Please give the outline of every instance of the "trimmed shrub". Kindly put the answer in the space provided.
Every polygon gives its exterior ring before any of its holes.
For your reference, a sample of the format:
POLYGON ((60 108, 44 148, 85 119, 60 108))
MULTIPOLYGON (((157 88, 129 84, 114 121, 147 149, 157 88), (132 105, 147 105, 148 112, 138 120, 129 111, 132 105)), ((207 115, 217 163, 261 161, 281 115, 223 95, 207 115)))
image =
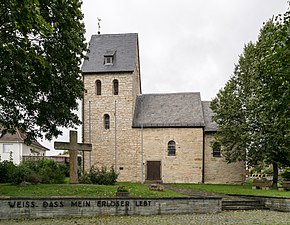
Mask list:
POLYGON ((112 167, 110 171, 108 171, 106 167, 102 167, 101 169, 93 167, 92 167, 89 172, 86 172, 80 177, 79 182, 82 183, 90 184, 109 185, 114 185, 116 182, 118 175, 112 167))

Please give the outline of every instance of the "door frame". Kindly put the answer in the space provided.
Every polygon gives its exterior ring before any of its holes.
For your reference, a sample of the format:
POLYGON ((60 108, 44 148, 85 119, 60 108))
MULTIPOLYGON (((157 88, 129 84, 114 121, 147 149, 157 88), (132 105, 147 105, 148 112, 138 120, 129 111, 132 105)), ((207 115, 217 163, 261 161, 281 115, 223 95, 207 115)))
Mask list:
POLYGON ((160 160, 147 160, 146 163, 145 172, 146 170, 145 176, 146 174, 146 181, 157 181, 162 181, 162 161, 160 160), (151 179, 149 180, 148 177, 148 162, 159 162, 159 169, 160 179, 152 180, 151 179))

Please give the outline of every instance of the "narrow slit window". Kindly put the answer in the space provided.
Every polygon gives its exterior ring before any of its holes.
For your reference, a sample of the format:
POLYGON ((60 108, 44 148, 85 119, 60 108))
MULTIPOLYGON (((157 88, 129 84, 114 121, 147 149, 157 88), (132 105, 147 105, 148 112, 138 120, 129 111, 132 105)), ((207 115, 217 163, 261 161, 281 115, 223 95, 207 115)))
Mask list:
POLYGON ((169 141, 168 144, 168 156, 175 156, 176 154, 176 145, 175 141, 169 141))
POLYGON ((117 79, 114 79, 113 82, 113 93, 114 95, 118 95, 119 93, 119 83, 117 79))
POLYGON ((96 80, 95 85, 96 91, 96 95, 101 95, 101 81, 100 80, 96 80))
POLYGON ((105 114, 104 117, 104 128, 106 129, 110 129, 110 116, 107 114, 105 114))

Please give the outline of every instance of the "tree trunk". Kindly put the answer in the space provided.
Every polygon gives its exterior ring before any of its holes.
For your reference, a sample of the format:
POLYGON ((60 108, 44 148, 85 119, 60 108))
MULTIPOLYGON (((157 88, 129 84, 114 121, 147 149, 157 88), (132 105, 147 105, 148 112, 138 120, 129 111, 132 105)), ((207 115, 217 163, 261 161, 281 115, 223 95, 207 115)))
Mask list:
POLYGON ((273 162, 272 166, 273 164, 273 180, 272 187, 273 189, 277 189, 278 177, 278 164, 275 162, 273 162))

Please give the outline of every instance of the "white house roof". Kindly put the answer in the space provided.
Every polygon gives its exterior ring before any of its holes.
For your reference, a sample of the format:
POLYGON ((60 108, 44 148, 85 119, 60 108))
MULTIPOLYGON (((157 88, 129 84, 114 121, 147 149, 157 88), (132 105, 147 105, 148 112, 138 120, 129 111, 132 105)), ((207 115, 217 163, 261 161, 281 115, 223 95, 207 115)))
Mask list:
MULTIPOLYGON (((7 133, 0 136, 0 143, 17 143, 19 142, 24 143, 25 137, 26 139, 26 134, 21 132, 18 130, 15 131, 17 132, 13 134, 7 133)), ((45 151, 49 151, 49 149, 40 144, 37 140, 32 140, 31 146, 45 151)))

